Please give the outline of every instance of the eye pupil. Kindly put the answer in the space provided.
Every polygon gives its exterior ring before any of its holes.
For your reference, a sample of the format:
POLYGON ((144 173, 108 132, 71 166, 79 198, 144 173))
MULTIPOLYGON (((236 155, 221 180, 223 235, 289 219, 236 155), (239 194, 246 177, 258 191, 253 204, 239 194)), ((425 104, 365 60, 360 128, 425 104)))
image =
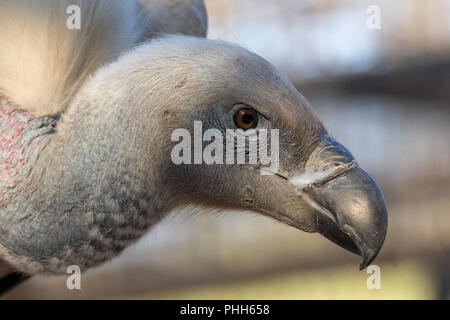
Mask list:
POLYGON ((245 114, 242 118, 242 122, 246 124, 249 124, 253 122, 253 116, 249 114, 245 114))
POLYGON ((235 124, 240 128, 246 130, 256 127, 258 123, 257 118, 257 112, 254 110, 250 108, 245 108, 238 111, 237 111, 234 117, 235 124))

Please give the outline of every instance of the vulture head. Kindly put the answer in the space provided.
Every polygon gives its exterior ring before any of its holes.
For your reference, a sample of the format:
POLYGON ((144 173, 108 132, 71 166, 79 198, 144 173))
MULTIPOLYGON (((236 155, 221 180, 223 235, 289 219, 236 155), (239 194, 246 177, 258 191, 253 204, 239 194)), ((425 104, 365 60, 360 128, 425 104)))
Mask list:
MULTIPOLYGON (((0 183, 0 256, 15 269, 27 273, 63 273, 69 265, 77 265, 84 269, 100 264, 118 254, 174 209, 192 204, 208 208, 213 212, 224 209, 240 210, 266 216, 307 232, 317 232, 344 248, 362 256, 361 269, 371 263, 381 249, 387 230, 387 212, 382 194, 374 181, 358 164, 350 152, 330 136, 301 94, 269 62, 238 46, 224 42, 178 35, 161 37, 142 44, 102 67, 84 83, 68 107, 57 120, 50 116, 36 117, 7 102, 0 106, 0 130, 1 134, 16 132, 8 146, 1 144, 0 167, 4 181, 0 183), (259 157, 252 163, 248 161, 221 162, 219 157, 239 153, 255 136, 258 141, 264 140, 269 152, 276 152, 276 166, 263 163, 259 157), (235 134, 236 143, 230 147, 225 146, 230 130, 235 134), (18 150, 22 156, 15 166, 6 166, 18 150), (213 164, 203 157, 209 148, 215 151, 210 153, 217 161, 213 164), (20 120, 22 124, 18 135, 14 124, 20 120), (267 140, 262 138, 262 132, 267 133, 267 140)), ((265 144, 256 144, 259 152, 265 144)))
MULTIPOLYGON (((113 87, 96 88, 96 96, 101 89, 103 95, 121 89, 123 93, 114 104, 128 105, 123 101, 134 89, 139 100, 131 103, 141 109, 140 116, 149 118, 145 123, 159 134, 156 138, 145 129, 140 130, 145 137, 140 149, 148 149, 148 156, 158 168, 157 181, 163 182, 158 189, 174 207, 196 204, 216 209, 248 210, 278 220, 307 232, 318 232, 339 245, 362 256, 361 269, 371 263, 381 248, 386 234, 387 220, 385 204, 382 194, 372 178, 361 168, 348 150, 328 135, 322 123, 313 113, 304 97, 270 64, 260 57, 242 48, 224 42, 174 36, 156 40, 150 45, 139 48, 125 58, 112 73, 124 75, 113 87), (268 146, 271 152, 278 152, 276 167, 263 165, 260 158, 253 164, 238 163, 238 152, 248 146, 239 144, 239 137, 262 139, 261 129, 268 137, 277 129, 277 141, 269 141, 278 143, 276 150, 268 146), (235 134, 236 142, 230 151, 225 141, 215 141, 207 132, 228 138, 230 128, 235 134), (216 162, 200 158, 209 147, 216 147, 216 162), (226 162, 226 153, 231 151, 235 164, 226 162), (184 139, 176 131, 181 129, 189 132, 184 139), (175 161, 171 156, 180 156, 185 162, 175 161), (203 140, 194 141, 199 132, 203 140)), ((111 70, 105 68, 92 82, 110 84, 111 70)), ((128 123, 137 123, 135 118, 128 123)))

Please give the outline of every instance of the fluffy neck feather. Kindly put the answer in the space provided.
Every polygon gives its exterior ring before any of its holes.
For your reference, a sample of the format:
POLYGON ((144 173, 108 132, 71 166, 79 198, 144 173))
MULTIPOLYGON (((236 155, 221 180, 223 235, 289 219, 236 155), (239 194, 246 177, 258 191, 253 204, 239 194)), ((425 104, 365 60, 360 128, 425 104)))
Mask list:
POLYGON ((0 92, 22 109, 30 112, 37 116, 58 114, 66 109, 75 94, 89 76, 99 67, 115 59, 122 53, 138 43, 147 24, 147 19, 140 13, 138 0, 75 0, 0 0, 0 92), (67 10, 74 5, 79 8, 79 28, 69 29, 67 23, 71 16, 78 14, 67 10))

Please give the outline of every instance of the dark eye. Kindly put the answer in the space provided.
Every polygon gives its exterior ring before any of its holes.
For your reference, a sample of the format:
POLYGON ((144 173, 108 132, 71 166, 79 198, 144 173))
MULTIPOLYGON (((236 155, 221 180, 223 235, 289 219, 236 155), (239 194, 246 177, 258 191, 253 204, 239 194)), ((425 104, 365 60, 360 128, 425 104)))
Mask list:
POLYGON ((243 108, 236 112, 234 116, 234 121, 237 127, 242 128, 240 129, 246 130, 251 129, 256 127, 258 123, 258 115, 256 111, 250 108, 243 108))

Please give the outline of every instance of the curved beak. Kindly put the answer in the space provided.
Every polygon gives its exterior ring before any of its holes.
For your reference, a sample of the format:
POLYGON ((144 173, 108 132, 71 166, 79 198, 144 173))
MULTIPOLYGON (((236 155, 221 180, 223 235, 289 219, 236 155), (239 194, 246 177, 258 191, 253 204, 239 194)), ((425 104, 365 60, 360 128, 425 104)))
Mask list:
POLYGON ((381 249, 387 232, 387 212, 384 198, 379 188, 369 174, 359 167, 354 158, 348 150, 330 137, 326 136, 313 151, 306 164, 304 174, 289 180, 301 190, 301 194, 310 204, 316 213, 317 231, 331 241, 352 252, 362 256, 361 270, 367 267, 375 258, 381 249))
POLYGON ((387 231, 387 212, 384 199, 381 192, 376 184, 373 180, 365 171, 358 167, 355 167, 312 191, 316 200, 324 209, 329 211, 332 215, 319 213, 317 217, 317 224, 318 232, 332 241, 346 249, 362 256, 363 260, 360 268, 362 269, 368 266, 375 258, 381 249, 384 242, 387 231))

